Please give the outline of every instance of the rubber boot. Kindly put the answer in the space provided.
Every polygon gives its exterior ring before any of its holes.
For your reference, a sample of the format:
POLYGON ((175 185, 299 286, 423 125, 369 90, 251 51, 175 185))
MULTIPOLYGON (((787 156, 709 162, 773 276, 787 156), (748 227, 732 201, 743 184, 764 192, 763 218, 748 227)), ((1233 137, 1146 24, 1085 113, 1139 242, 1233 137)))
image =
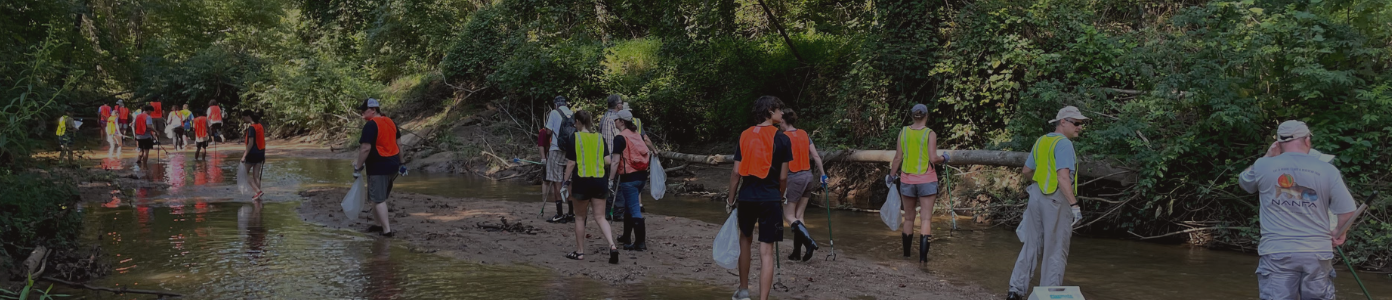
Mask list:
POLYGON ((911 257, 912 241, 912 234, 905 234, 901 233, 901 235, 903 246, 903 257, 907 258, 911 257))
POLYGON ((800 232, 794 227, 793 232, 794 237, 793 246, 793 250, 788 257, 789 260, 799 260, 803 241, 803 238, 800 232))
POLYGON ((646 240, 646 225, 645 218, 637 218, 632 220, 633 224, 635 227, 635 234, 634 236, 635 240, 631 247, 626 246, 626 249, 630 250, 639 251, 647 251, 646 240))
POLYGON ((932 235, 921 235, 920 240, 919 259, 920 263, 927 263, 927 254, 930 248, 931 244, 930 240, 932 235))
POLYGON ((635 227, 631 218, 624 218, 623 222, 623 226, 622 235, 615 240, 621 245, 625 245, 624 249, 628 249, 628 247, 631 243, 631 232, 633 232, 635 227))
POLYGON ((802 237, 802 242, 806 248, 806 253, 802 257, 802 261, 809 261, 815 251, 819 249, 819 247, 811 235, 804 222, 798 221, 794 228, 802 237))

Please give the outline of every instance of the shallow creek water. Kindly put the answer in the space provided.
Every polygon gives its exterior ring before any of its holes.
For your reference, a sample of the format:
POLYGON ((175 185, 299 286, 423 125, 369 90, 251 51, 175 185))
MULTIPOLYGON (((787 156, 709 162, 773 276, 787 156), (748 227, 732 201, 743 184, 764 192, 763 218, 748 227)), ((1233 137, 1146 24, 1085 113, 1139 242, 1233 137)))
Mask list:
MULTIPOLYGON (((586 278, 560 276, 542 267, 523 265, 482 265, 414 251, 405 242, 378 238, 355 232, 328 229, 302 221, 295 211, 298 190, 321 186, 346 186, 352 175, 346 160, 295 158, 271 158, 264 176, 268 202, 257 206, 235 191, 236 157, 214 157, 208 162, 193 162, 178 154, 137 173, 173 185, 168 191, 137 190, 135 198, 87 206, 87 236, 107 250, 116 271, 95 284, 175 291, 197 299, 220 298, 283 299, 594 299, 720 299, 728 296, 729 288, 701 283, 661 281, 615 288, 586 278)), ((1074 236, 1065 284, 1081 286, 1088 299, 1256 299, 1255 255, 1185 246, 1074 236)), ((906 268, 920 268, 954 283, 978 285, 1004 293, 1020 245, 1012 230, 979 226, 964 220, 954 232, 940 214, 934 221, 935 238, 929 263, 923 268, 900 256, 898 232, 889 231, 874 214, 832 210, 829 218, 835 234, 835 252, 906 268)), ((397 181, 397 190, 434 195, 505 201, 540 201, 540 186, 491 181, 473 176, 413 173, 397 181)), ((726 218, 721 204, 701 197, 670 197, 661 201, 644 200, 648 212, 720 223, 726 218)), ((830 252, 826 210, 809 207, 806 220, 823 249, 817 259, 830 252)), ((1385 275, 1360 273, 1373 295, 1392 300, 1392 279, 1385 275)), ((1363 299, 1363 294, 1345 268, 1339 266, 1338 290, 1343 299, 1363 299)), ((134 296, 78 293, 89 298, 138 298, 134 296)), ((109 167, 131 167, 128 159, 101 163, 109 167)), ((792 247, 783 242, 784 253, 792 247)))

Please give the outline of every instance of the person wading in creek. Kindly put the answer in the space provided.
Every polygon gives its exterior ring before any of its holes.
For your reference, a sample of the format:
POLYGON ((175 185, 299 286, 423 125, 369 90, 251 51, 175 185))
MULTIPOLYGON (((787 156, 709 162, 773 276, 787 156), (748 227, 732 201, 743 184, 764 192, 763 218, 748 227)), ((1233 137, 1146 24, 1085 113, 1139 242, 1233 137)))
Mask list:
POLYGON ((566 254, 567 259, 583 260, 585 254, 584 241, 586 237, 585 228, 587 220, 595 220, 609 246, 609 263, 617 265, 619 252, 610 226, 604 219, 605 200, 610 191, 608 176, 613 170, 606 170, 611 163, 620 159, 617 154, 610 154, 601 135, 590 130, 596 127, 591 116, 587 111, 580 111, 575 114, 576 133, 569 141, 574 141, 561 145, 567 160, 565 175, 567 176, 562 185, 569 185, 571 194, 570 199, 575 202, 577 212, 575 224, 576 251, 566 254))
POLYGON ((207 152, 207 148, 211 139, 208 126, 208 119, 200 113, 195 113, 195 116, 191 124, 196 146, 195 153, 195 160, 203 159, 206 160, 208 154, 207 152))
POLYGON ((101 129, 100 134, 105 137, 106 133, 107 124, 106 122, 109 117, 113 115, 113 108, 109 105, 104 103, 98 110, 98 117, 101 129))
POLYGON ((1311 152, 1312 136, 1309 127, 1301 121, 1291 120, 1279 125, 1275 142, 1267 148, 1265 155, 1239 175, 1240 186, 1249 193, 1259 193, 1260 203, 1261 237, 1258 249, 1260 257, 1256 271, 1260 298, 1265 300, 1306 299, 1335 299, 1333 259, 1334 249, 1346 242, 1346 233, 1336 236, 1330 225, 1330 212, 1337 216, 1337 228, 1342 228, 1353 218, 1355 203, 1338 169, 1311 152))
POLYGON ((112 157, 117 154, 122 147, 122 141, 123 137, 119 125, 119 116, 112 114, 114 115, 107 115, 103 121, 105 125, 103 128, 105 138, 109 146, 108 157, 112 157))
POLYGON ((134 136, 136 140, 139 151, 139 156, 137 163, 143 164, 148 162, 149 151, 157 144, 154 132, 154 124, 151 117, 146 112, 152 110, 151 105, 145 105, 142 110, 135 116, 132 128, 134 136))
POLYGON ((550 193, 549 199, 554 199, 556 215, 546 221, 552 223, 574 222, 574 207, 573 202, 567 201, 561 197, 561 184, 564 180, 566 156, 561 149, 562 140, 573 138, 575 130, 574 114, 567 105, 567 99, 558 95, 553 101, 553 110, 549 113, 545 123, 545 128, 549 134, 549 144, 543 156, 543 160, 545 164, 546 175, 543 187, 545 193, 550 193), (568 209, 563 211, 563 201, 568 209))
MULTIPOLYGON (((623 108, 623 103, 622 96, 615 94, 610 94, 606 100, 606 109, 602 117, 599 121, 598 128, 604 140, 606 149, 613 149, 613 141, 619 132, 619 128, 615 126, 614 120, 618 119, 618 114, 623 108)), ((615 200, 616 195, 611 194, 609 200, 614 205, 611 207, 606 207, 606 219, 611 219, 615 221, 621 221, 624 216, 618 212, 623 211, 624 202, 615 200)))
POLYGON ((264 167, 266 148, 264 127, 260 122, 261 118, 259 113, 250 112, 242 115, 242 122, 249 124, 244 133, 245 144, 247 148, 241 159, 241 163, 245 165, 248 177, 247 180, 255 193, 253 197, 253 201, 260 201, 263 194, 261 187, 261 180, 264 167))
POLYGON ((1076 107, 1066 106, 1048 123, 1055 124, 1055 131, 1037 139, 1023 168, 1022 177, 1031 179, 1031 184, 1025 188, 1029 196, 1029 201, 1021 223, 1017 229, 1017 233, 1024 244, 1013 268, 1007 300, 1018 300, 1028 295, 1032 275, 1042 252, 1043 257, 1040 286, 1058 286, 1062 284, 1073 226, 1080 222, 1082 218, 1076 194, 1076 183, 1074 175, 1077 169, 1077 161, 1072 139, 1078 138, 1087 119, 1076 107))
POLYGON ((209 129, 213 137, 216 141, 215 142, 220 143, 225 141, 225 139, 222 135, 222 131, 223 121, 226 117, 226 113, 218 104, 217 100, 210 100, 209 106, 207 109, 206 115, 209 123, 209 129))
MULTIPOLYGON (((166 125, 163 112, 163 105, 159 96, 155 96, 153 101, 151 101, 148 106, 152 109, 147 109, 154 125, 155 133, 164 132, 166 125)), ((152 138, 158 139, 158 134, 152 134, 152 138)))
POLYGON ((732 208, 738 208, 737 222, 739 227, 741 252, 738 261, 740 284, 732 299, 737 300, 750 299, 748 288, 750 265, 752 257, 749 250, 752 245, 755 225, 759 228, 758 237, 761 262, 760 299, 767 300, 773 283, 774 269, 774 243, 783 241, 782 230, 783 216, 782 203, 787 202, 784 198, 790 162, 793 156, 789 137, 776 125, 783 122, 782 102, 778 97, 762 96, 755 101, 752 112, 758 123, 742 132, 735 153, 735 162, 730 179, 730 190, 726 202, 732 208))
POLYGON ((354 162, 354 176, 358 178, 366 167, 368 196, 370 200, 375 203, 373 215, 378 224, 368 228, 368 232, 380 231, 382 236, 391 237, 396 233, 390 226, 388 215, 388 206, 386 202, 393 187, 394 181, 399 174, 401 164, 400 153, 398 145, 399 131, 393 120, 383 115, 380 110, 380 104, 377 99, 367 98, 358 108, 361 112, 361 117, 367 121, 362 130, 359 153, 354 162))
POLYGON ((797 114, 790 108, 784 108, 782 117, 781 128, 790 141, 791 145, 792 160, 788 164, 787 188, 785 198, 788 202, 783 206, 783 216, 793 229, 794 237, 793 251, 787 259, 807 261, 811 259, 815 250, 820 249, 805 225, 804 213, 818 182, 823 186, 827 183, 828 177, 817 149, 807 132, 793 127, 797 120, 797 114), (811 163, 815 161, 820 177, 815 176, 811 171, 811 163), (805 245, 806 253, 800 253, 805 245))
POLYGON ((631 111, 621 109, 616 120, 616 125, 620 130, 614 142, 613 154, 620 155, 611 168, 619 178, 618 194, 615 198, 625 202, 624 211, 624 233, 617 241, 623 243, 625 250, 643 251, 647 250, 646 241, 646 223, 641 210, 640 201, 642 188, 648 179, 651 154, 643 136, 636 132, 637 128, 631 111), (634 233, 631 240, 630 233, 634 233))
POLYGON ((117 100, 116 105, 114 112, 118 117, 119 129, 123 137, 129 130, 130 116, 130 112, 128 108, 124 104, 123 100, 117 100))
POLYGON ((946 159, 937 153, 937 137, 935 132, 926 126, 929 114, 928 107, 923 104, 916 104, 911 109, 913 124, 902 129, 898 136, 896 154, 891 163, 892 175, 890 179, 897 184, 904 210, 901 238, 904 258, 910 257, 912 247, 915 216, 920 223, 919 254, 919 263, 926 263, 932 237, 931 220, 938 189, 938 177, 933 165, 940 164, 946 159))
POLYGON ((173 148, 177 151, 185 149, 186 142, 184 139, 184 128, 185 120, 189 118, 184 112, 178 109, 178 105, 173 105, 166 119, 168 123, 165 129, 166 135, 170 137, 173 148))

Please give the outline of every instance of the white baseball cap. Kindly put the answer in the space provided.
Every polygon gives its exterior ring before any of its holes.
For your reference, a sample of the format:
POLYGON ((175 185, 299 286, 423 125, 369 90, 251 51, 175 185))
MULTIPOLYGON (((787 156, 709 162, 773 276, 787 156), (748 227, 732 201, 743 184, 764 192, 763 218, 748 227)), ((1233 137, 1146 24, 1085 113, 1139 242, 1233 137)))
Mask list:
POLYGON ((1286 142, 1310 136, 1312 135, 1306 123, 1296 120, 1289 120, 1280 124, 1277 130, 1276 139, 1279 142, 1286 142))

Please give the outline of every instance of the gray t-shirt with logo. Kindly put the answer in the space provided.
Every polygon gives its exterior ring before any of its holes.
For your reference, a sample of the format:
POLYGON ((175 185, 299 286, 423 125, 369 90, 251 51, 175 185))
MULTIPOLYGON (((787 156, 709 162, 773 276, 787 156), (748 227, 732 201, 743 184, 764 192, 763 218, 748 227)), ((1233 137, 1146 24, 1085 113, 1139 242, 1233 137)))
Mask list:
POLYGON ((1306 252, 1329 253, 1333 251, 1332 245, 1331 214, 1344 214, 1355 210, 1355 203, 1338 169, 1328 163, 1320 161, 1316 156, 1302 153, 1285 153, 1279 156, 1259 158, 1251 169, 1241 174, 1239 182, 1242 188, 1250 193, 1257 192, 1260 196, 1260 211, 1261 237, 1258 249, 1260 255, 1280 253, 1297 253, 1306 252))

